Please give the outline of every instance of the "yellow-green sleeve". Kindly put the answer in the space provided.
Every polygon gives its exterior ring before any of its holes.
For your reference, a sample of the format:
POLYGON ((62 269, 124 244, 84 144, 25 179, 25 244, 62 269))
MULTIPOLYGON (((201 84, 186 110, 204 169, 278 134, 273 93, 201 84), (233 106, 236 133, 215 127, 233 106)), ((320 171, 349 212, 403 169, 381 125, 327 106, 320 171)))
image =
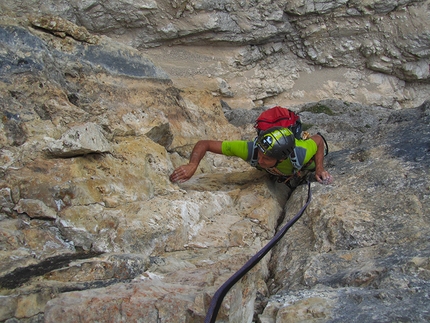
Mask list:
MULTIPOLYGON (((302 167, 307 164, 310 159, 316 154, 317 149, 317 145, 314 140, 310 139, 304 140, 296 140, 296 146, 295 151, 298 159, 302 167)), ((278 164, 277 169, 286 175, 290 175, 294 173, 294 167, 289 158, 278 164)), ((313 162, 303 169, 313 170, 315 167, 315 163, 313 162)))
POLYGON ((226 156, 234 156, 239 157, 247 162, 249 158, 249 153, 248 142, 246 141, 223 141, 222 144, 222 154, 226 156))

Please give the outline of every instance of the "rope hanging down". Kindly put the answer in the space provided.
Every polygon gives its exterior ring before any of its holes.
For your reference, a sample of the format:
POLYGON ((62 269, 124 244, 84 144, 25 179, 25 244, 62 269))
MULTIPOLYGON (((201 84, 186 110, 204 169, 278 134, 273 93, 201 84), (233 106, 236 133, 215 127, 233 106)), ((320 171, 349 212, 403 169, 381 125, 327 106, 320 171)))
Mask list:
POLYGON ((240 269, 232 276, 217 290, 212 299, 205 319, 205 323, 214 323, 215 321, 222 302, 225 296, 234 284, 238 281, 256 265, 275 245, 285 234, 290 227, 300 218, 310 203, 312 198, 310 186, 311 184, 308 180, 308 195, 306 203, 292 219, 273 237, 271 241, 256 254, 240 269))

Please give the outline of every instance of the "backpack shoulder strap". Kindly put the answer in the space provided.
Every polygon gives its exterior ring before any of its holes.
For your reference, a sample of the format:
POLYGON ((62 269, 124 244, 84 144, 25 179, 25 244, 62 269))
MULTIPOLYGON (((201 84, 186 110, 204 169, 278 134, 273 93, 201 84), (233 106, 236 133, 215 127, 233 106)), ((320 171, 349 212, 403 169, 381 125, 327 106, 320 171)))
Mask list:
POLYGON ((253 140, 255 141, 248 142, 248 158, 247 160, 252 167, 256 167, 258 164, 258 148, 256 144, 257 138, 257 137, 253 140))
POLYGON ((325 146, 324 156, 327 156, 329 152, 329 149, 328 144, 326 140, 320 132, 317 132, 318 135, 323 139, 325 146))

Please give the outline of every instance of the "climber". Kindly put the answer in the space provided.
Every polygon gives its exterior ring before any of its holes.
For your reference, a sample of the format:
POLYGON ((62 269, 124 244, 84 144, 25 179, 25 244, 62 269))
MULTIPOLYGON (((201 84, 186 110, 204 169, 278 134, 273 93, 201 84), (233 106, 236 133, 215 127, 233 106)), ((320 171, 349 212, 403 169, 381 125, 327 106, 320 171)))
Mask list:
POLYGON ((307 140, 296 139, 291 131, 287 128, 278 127, 274 127, 261 132, 254 141, 225 141, 203 140, 198 141, 194 147, 191 154, 189 163, 176 168, 170 176, 170 181, 182 183, 190 179, 196 171, 201 160, 207 151, 218 154, 222 154, 226 156, 235 156, 243 159, 259 169, 263 169, 270 174, 276 176, 279 182, 284 182, 288 185, 291 179, 303 172, 315 171, 315 178, 319 183, 330 184, 332 181, 332 177, 324 168, 323 164, 324 156, 324 140, 319 134, 312 136, 307 140))

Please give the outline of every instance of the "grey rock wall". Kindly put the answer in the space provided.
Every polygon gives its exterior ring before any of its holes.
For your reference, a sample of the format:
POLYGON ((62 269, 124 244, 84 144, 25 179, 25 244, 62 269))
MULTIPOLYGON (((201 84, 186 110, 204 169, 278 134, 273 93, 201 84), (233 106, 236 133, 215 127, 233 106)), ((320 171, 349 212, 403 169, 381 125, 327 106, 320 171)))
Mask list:
MULTIPOLYGON (((344 128, 334 131, 344 136, 341 140, 349 143, 349 147, 332 153, 326 160, 337 181, 332 187, 314 186, 314 193, 318 196, 301 222, 292 229, 289 236, 278 244, 271 262, 273 275, 273 288, 278 292, 272 297, 260 318, 262 322, 300 322, 317 318, 324 322, 375 322, 404 320, 414 322, 424 322, 429 319, 429 312, 420 306, 428 301, 428 251, 427 242, 429 217, 428 212, 428 164, 429 101, 420 107, 388 115, 374 110, 371 117, 378 119, 379 123, 366 122, 359 137, 344 128)), ((287 202, 286 209, 294 212, 303 201, 305 191, 303 187, 287 202)), ((354 107, 338 102, 323 102, 337 114, 350 113, 354 107)), ((335 127, 337 117, 333 116, 321 122, 326 126, 332 122, 335 127)), ((343 121, 352 128, 359 128, 360 124, 343 121)))
MULTIPOLYGON (((93 44, 75 38, 71 28, 66 36, 16 20, 7 20, 1 25, 4 62, 1 77, 1 109, 0 140, 1 146, 0 251, 0 321, 39 322, 114 320, 136 321, 142 318, 179 322, 187 317, 202 320, 214 290, 273 234, 278 216, 286 197, 258 173, 232 162, 212 158, 202 163, 198 173, 209 173, 215 168, 222 170, 215 177, 205 176, 180 188, 170 183, 168 177, 175 164, 185 162, 193 143, 203 135, 239 137, 241 131, 228 123, 224 116, 218 99, 207 93, 184 92, 174 87, 165 73, 137 51, 106 39, 93 44), (118 69, 117 61, 135 69, 118 69), (73 54, 85 52, 100 53, 94 56, 73 54), (102 63, 103 57, 117 58, 102 63)), ((235 297, 228 297, 220 315, 250 318, 254 315, 255 286, 265 291, 267 260, 250 276, 234 289, 247 305, 244 309, 235 297)))
MULTIPOLYGON (((120 7, 114 2, 93 3, 84 8, 68 2, 41 2, 31 6, 24 2, 4 2, 0 30, 0 113, 0 322, 138 322, 203 322, 212 296, 225 281, 273 237, 279 225, 291 217, 304 202, 307 194, 303 186, 291 191, 237 160, 207 153, 194 179, 180 185, 169 183, 168 176, 174 167, 186 161, 195 142, 200 139, 254 138, 252 124, 257 110, 231 108, 229 99, 207 89, 178 88, 170 74, 134 48, 126 46, 131 36, 123 33, 121 42, 87 32, 83 13, 87 10, 105 17, 103 7, 118 15, 118 24, 132 26, 165 4, 157 2, 133 2, 120 7), (31 10, 68 17, 71 21, 51 16, 44 20, 13 17, 31 10), (80 25, 72 24, 77 14, 72 8, 82 8, 80 25), (136 10, 136 22, 127 5, 136 10)), ((330 99, 294 105, 311 133, 322 132, 331 146, 325 167, 334 175, 334 184, 328 186, 312 183, 313 200, 302 219, 292 228, 272 252, 227 294, 219 314, 219 322, 254 322, 428 321, 429 255, 429 104, 424 100, 413 108, 398 110, 343 100, 330 99)), ((349 3, 349 13, 382 14, 419 8, 424 2, 372 2, 365 5, 349 3)), ((290 19, 317 19, 311 12, 317 10, 323 15, 346 8, 343 2, 322 3, 314 7, 288 2, 281 12, 293 15, 290 19)), ((276 46, 248 47, 242 54, 244 71, 267 54, 281 55, 285 44, 276 46)), ((226 13, 252 4, 244 3, 170 4, 180 12, 177 19, 190 16, 191 10, 221 5, 226 13)), ((274 10, 272 20, 282 19, 274 10)), ((394 101, 392 93, 383 98, 394 101)), ((272 4, 259 7, 268 11, 272 4)))
MULTIPOLYGON (((185 45, 227 47, 220 61, 230 65, 217 75, 232 85, 231 95, 250 98, 255 105, 277 103, 272 101, 312 101, 336 97, 342 99, 341 93, 348 93, 348 101, 394 107, 415 107, 428 97, 429 67, 429 25, 428 0, 392 1, 262 1, 200 1, 196 2, 162 1, 136 1, 132 2, 108 1, 77 2, 73 1, 3 1, 0 7, 4 13, 14 16, 25 17, 38 21, 45 15, 54 15, 70 21, 94 34, 110 36, 120 42, 142 50, 155 47, 185 45), (293 84, 316 81, 315 77, 307 80, 305 74, 315 74, 315 66, 319 68, 339 69, 340 76, 325 81, 316 87, 321 93, 313 96, 303 84, 294 90, 293 84), (242 58, 233 56, 233 65, 228 58, 233 50, 243 48, 242 58), (253 79, 247 79, 246 74, 257 67, 253 79), (379 81, 379 73, 389 78, 379 81), (379 87, 375 94, 374 87, 379 87)), ((192 60, 184 65, 193 65, 192 60)))

